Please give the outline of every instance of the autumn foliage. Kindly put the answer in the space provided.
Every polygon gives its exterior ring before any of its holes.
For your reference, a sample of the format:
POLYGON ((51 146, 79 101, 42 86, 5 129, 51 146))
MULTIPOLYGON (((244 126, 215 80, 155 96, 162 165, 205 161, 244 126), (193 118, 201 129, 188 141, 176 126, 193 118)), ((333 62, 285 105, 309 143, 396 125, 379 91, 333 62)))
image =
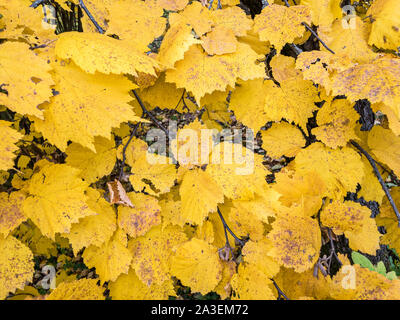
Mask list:
POLYGON ((80 1, 41 1, 9 0, 0 4, 0 299, 32 296, 49 299, 158 299, 205 295, 227 299, 400 299, 400 280, 391 271, 400 252, 400 231, 395 209, 400 206, 400 26, 400 4, 399 0, 351 1, 329 0, 263 1, 264 7, 258 11, 235 0, 216 0, 210 5, 194 0, 94 0, 80 1), (188 147, 203 151, 206 157, 185 158, 187 142, 178 137, 189 129, 199 137, 207 130, 214 129, 214 144, 206 151, 197 139, 188 147), (153 152, 145 135, 153 129, 171 134, 169 121, 179 119, 176 132, 165 141, 171 152, 153 152), (251 155, 242 140, 233 149, 229 139, 219 139, 221 130, 253 130, 251 155), (367 268, 350 254, 357 251, 377 264, 379 252, 386 252, 385 268, 367 268), (41 288, 42 266, 55 266, 55 287, 41 288), (63 266, 79 260, 92 275, 67 272, 63 266), (240 161, 229 163, 225 150, 237 150, 240 161), (237 174, 251 162, 251 172, 237 174), (383 187, 389 188, 394 204, 390 202, 383 187))

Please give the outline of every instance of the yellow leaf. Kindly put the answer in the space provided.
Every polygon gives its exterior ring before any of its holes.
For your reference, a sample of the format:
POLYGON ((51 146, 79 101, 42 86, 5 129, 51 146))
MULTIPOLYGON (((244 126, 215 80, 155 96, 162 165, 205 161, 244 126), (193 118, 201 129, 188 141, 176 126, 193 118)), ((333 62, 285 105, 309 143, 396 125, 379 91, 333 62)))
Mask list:
MULTIPOLYGON (((116 0, 108 7, 109 15, 109 25, 107 31, 109 35, 115 34, 120 38, 118 39, 126 40, 136 47, 136 50, 143 52, 149 51, 148 45, 156 38, 162 35, 166 27, 167 20, 163 17, 163 11, 162 2, 151 0, 144 1, 138 0, 116 0)), ((125 53, 129 56, 129 51, 125 53)))
MULTIPOLYGON (((364 164, 365 173, 364 177, 360 183, 361 190, 357 192, 359 198, 363 197, 367 201, 375 201, 381 204, 383 199, 385 195, 384 191, 373 169, 367 159, 364 156, 362 160, 364 164)), ((385 175, 386 173, 381 171, 381 175, 385 181, 385 175)))
POLYGON ((166 10, 171 11, 178 11, 183 9, 187 6, 188 2, 188 0, 157 0, 157 4, 159 5, 166 10))
POLYGON ((341 0, 301 0, 301 4, 310 8, 311 12, 312 21, 314 25, 325 26, 330 26, 335 19, 342 17, 341 0))
POLYGON ((36 130, 42 132, 45 137, 63 151, 65 151, 69 140, 76 142, 96 152, 94 145, 94 136, 101 136, 110 139, 112 127, 118 127, 121 122, 128 121, 137 121, 141 119, 134 114, 128 102, 132 100, 128 92, 136 87, 123 76, 97 74, 93 75, 87 74, 71 63, 63 66, 59 65, 55 67, 56 90, 59 92, 46 107, 44 113, 44 120, 34 118, 36 130))
POLYGON ((101 195, 97 190, 90 188, 86 190, 88 198, 86 202, 91 210, 92 210, 98 214, 80 218, 77 223, 72 224, 70 232, 67 234, 63 234, 63 236, 68 238, 72 246, 74 253, 77 254, 80 249, 92 245, 100 247, 102 244, 110 239, 116 229, 116 214, 111 206, 101 195))
POLYGON ((104 289, 96 284, 98 280, 96 279, 82 279, 73 281, 61 283, 57 288, 52 291, 46 300, 104 300, 105 298, 103 295, 104 289))
POLYGON ((193 224, 202 225, 204 220, 210 212, 216 211, 218 203, 222 203, 224 200, 223 194, 221 189, 206 172, 205 173, 202 169, 188 170, 184 176, 183 181, 180 187, 179 192, 181 199, 181 214, 184 221, 193 224))
POLYGON ((22 204, 25 197, 24 193, 17 191, 10 194, 3 192, 0 193, 0 235, 7 237, 9 233, 13 231, 17 227, 24 221, 26 220, 26 217, 23 213, 22 208, 22 204))
POLYGON ((97 33, 65 32, 60 35, 55 48, 55 52, 57 56, 63 59, 71 59, 83 70, 92 74, 99 72, 106 74, 130 74, 137 77, 137 72, 144 73, 156 76, 154 69, 158 66, 157 61, 137 50, 129 41, 117 40, 107 36, 97 33))
POLYGON ((306 132, 307 132, 306 124, 309 117, 312 117, 313 111, 318 109, 317 108, 314 103, 318 101, 317 90, 313 85, 311 81, 293 78, 281 82, 279 87, 269 80, 268 85, 264 92, 265 96, 265 100, 264 111, 267 113, 270 120, 279 121, 284 118, 290 122, 293 121, 297 124, 306 132))
POLYGON ((301 73, 299 70, 295 69, 295 61, 296 63, 295 58, 282 55, 276 55, 271 59, 270 63, 270 67, 271 66, 274 79, 278 81, 280 83, 285 80, 292 78, 302 78, 301 73))
POLYGON ((169 28, 164 37, 160 47, 159 53, 157 57, 162 66, 168 68, 168 69, 173 68, 176 62, 183 59, 185 52, 194 44, 198 44, 202 42, 195 38, 192 33, 192 28, 186 24, 182 22, 173 25, 169 28))
POLYGON ((217 10, 212 12, 212 18, 214 22, 217 27, 223 27, 227 29, 232 30, 235 36, 245 36, 247 31, 251 29, 253 24, 252 20, 249 18, 241 8, 237 6, 232 6, 234 7, 229 7, 221 10, 217 10))
POLYGON ((51 69, 50 65, 44 60, 36 55, 32 50, 29 50, 29 45, 18 42, 6 42, 0 46, 0 76, 1 88, 7 91, 8 94, 0 93, 0 104, 4 104, 10 109, 21 114, 25 114, 34 115, 43 119, 43 113, 39 106, 43 103, 50 100, 52 93, 50 86, 55 85, 49 72, 51 69))
POLYGON ((127 237, 125 232, 120 229, 118 229, 111 238, 110 240, 104 243, 100 247, 92 245, 86 248, 82 256, 85 263, 89 268, 95 267, 102 284, 107 281, 115 281, 122 273, 127 274, 129 270, 132 259, 131 253, 127 248, 127 237))
POLYGON ((254 22, 254 30, 259 33, 260 40, 265 41, 269 41, 277 50, 278 54, 286 43, 291 43, 297 38, 303 35, 305 28, 302 24, 304 22, 310 24, 311 22, 311 13, 308 7, 304 6, 297 6, 286 8, 288 7, 272 4, 265 7, 260 14, 255 17, 254 22))
POLYGON ((0 237, 0 299, 5 299, 10 292, 15 292, 16 289, 22 289, 27 282, 31 282, 33 279, 34 268, 33 255, 29 248, 13 237, 11 236, 4 238, 1 234, 0 237))
POLYGON ((64 164, 48 164, 32 176, 26 189, 28 195, 23 204, 23 208, 25 215, 31 219, 40 229, 44 235, 54 240, 56 232, 65 233, 69 233, 71 228, 71 223, 77 223, 79 219, 96 213, 90 209, 86 203, 87 197, 84 193, 88 186, 88 184, 82 181, 78 176, 79 170, 64 164))
POLYGON ((232 289, 235 293, 232 298, 236 300, 240 299, 245 300, 276 300, 276 296, 272 290, 272 282, 269 277, 258 269, 253 265, 246 265, 240 264, 239 266, 238 273, 233 276, 231 281, 232 289))
POLYGON ((161 226, 156 226, 149 231, 145 236, 130 240, 128 246, 133 256, 132 267, 135 271, 139 279, 148 287, 155 285, 162 285, 171 278, 170 269, 170 260, 173 253, 172 249, 176 246, 186 241, 187 237, 181 228, 174 226, 165 227, 162 231, 161 226))
POLYGON ((338 199, 347 194, 347 192, 355 192, 358 183, 361 182, 364 176, 364 165, 359 154, 349 147, 344 147, 341 149, 331 149, 326 147, 321 143, 316 142, 312 144, 305 149, 301 150, 297 155, 294 163, 296 170, 302 174, 315 171, 322 179, 326 185, 328 193, 335 199, 338 199))
POLYGON ((115 165, 116 157, 116 150, 114 141, 97 135, 94 139, 94 145, 96 152, 84 147, 77 143, 72 143, 67 147, 66 152, 67 156, 66 163, 72 167, 82 170, 80 175, 86 182, 92 183, 98 180, 104 176, 110 174, 115 165))
POLYGON ((373 2, 366 15, 371 17, 372 24, 371 31, 368 42, 370 45, 374 45, 379 48, 393 50, 397 50, 400 45, 400 3, 395 0, 378 0, 373 2))
POLYGON ((113 300, 167 300, 169 296, 174 296, 175 292, 171 280, 167 280, 162 284, 160 285, 153 283, 149 286, 143 283, 137 276, 134 270, 130 268, 128 274, 121 274, 116 281, 108 284, 108 288, 110 289, 110 295, 113 300))
POLYGON ((207 243, 206 241, 195 238, 183 244, 177 248, 175 253, 171 260, 171 274, 181 280, 182 284, 190 287, 192 292, 200 292, 201 294, 205 294, 215 289, 215 288, 222 278, 222 265, 219 259, 217 248, 207 243))
POLYGON ((349 140, 358 138, 355 132, 356 122, 359 118, 359 115, 347 99, 337 99, 331 102, 326 102, 318 112, 317 117, 317 121, 318 127, 312 129, 312 134, 314 134, 318 140, 322 141, 328 147, 335 149, 340 146, 345 146, 349 140))
POLYGON ((230 261, 224 262, 223 260, 222 264, 223 264, 222 278, 220 282, 215 289, 215 292, 220 295, 221 299, 225 299, 230 297, 231 295, 232 288, 230 283, 233 276, 236 272, 236 268, 237 266, 235 262, 234 261, 230 261))
POLYGON ((205 51, 210 55, 215 55, 213 54, 219 55, 236 52, 237 46, 237 41, 234 32, 230 29, 229 29, 224 26, 217 25, 213 30, 205 35, 207 36, 202 37, 202 45, 205 51))
POLYGON ((281 122, 279 123, 275 123, 266 131, 261 131, 262 139, 262 148, 267 151, 268 156, 275 158, 279 158, 284 155, 288 157, 294 157, 301 149, 305 144, 305 139, 302 133, 297 127, 285 122, 281 122))
POLYGON ((0 120, 0 151, 1 149, 0 156, 0 170, 7 170, 14 166, 14 158, 17 156, 13 153, 19 148, 14 144, 24 136, 18 132, 10 127, 11 123, 6 121, 0 120))
POLYGON ((372 218, 366 218, 361 231, 358 232, 348 231, 345 232, 345 236, 349 239, 349 247, 354 250, 364 252, 370 255, 376 255, 376 251, 380 249, 380 241, 381 235, 377 227, 375 220, 372 218))
POLYGON ((321 242, 321 234, 318 221, 307 216, 305 216, 301 207, 292 206, 281 211, 272 225, 272 230, 268 235, 268 239, 272 240, 273 247, 270 254, 278 263, 288 268, 293 268, 297 272, 303 272, 312 268, 317 261, 319 257, 321 242))
POLYGON ((390 167, 394 172, 398 176, 400 176, 400 138, 398 137, 390 130, 385 129, 380 126, 374 126, 368 135, 368 145, 373 153, 376 157, 376 159, 384 163, 390 167))
POLYGON ((161 223, 161 218, 160 213, 161 209, 156 198, 139 193, 131 192, 127 194, 133 205, 133 208, 122 206, 118 206, 118 226, 121 228, 132 237, 135 238, 143 235, 154 226, 161 223))

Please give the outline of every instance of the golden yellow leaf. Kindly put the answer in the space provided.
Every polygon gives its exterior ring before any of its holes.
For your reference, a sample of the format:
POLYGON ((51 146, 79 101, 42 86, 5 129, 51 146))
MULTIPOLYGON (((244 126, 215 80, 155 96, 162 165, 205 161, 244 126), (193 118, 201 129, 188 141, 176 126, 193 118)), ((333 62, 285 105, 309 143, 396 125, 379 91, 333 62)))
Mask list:
POLYGON ((178 11, 183 9, 187 6, 188 2, 188 0, 157 0, 157 4, 159 5, 166 10, 171 11, 178 11))
POLYGON ((176 62, 183 59, 185 52, 194 44, 198 44, 202 42, 195 38, 192 33, 192 27, 182 22, 173 25, 169 28, 164 37, 160 47, 159 53, 157 59, 163 67, 170 69, 173 68, 176 62))
POLYGON ((87 197, 84 193, 88 186, 88 184, 78 177, 79 170, 64 164, 48 164, 42 168, 32 176, 26 189, 28 195, 23 204, 23 210, 26 216, 30 218, 40 229, 44 235, 54 240, 56 232, 65 233, 69 233, 71 228, 71 223, 77 223, 79 219, 96 213, 88 207, 86 203, 87 197))
POLYGON ((218 203, 222 203, 224 200, 223 194, 221 189, 215 181, 205 172, 201 169, 196 169, 187 171, 183 178, 179 191, 181 199, 181 214, 184 221, 193 224, 202 225, 204 220, 210 212, 216 211, 218 203))
POLYGON ((335 19, 342 17, 341 0, 301 0, 300 4, 308 7, 311 11, 311 15, 312 21, 314 25, 323 26, 330 26, 335 19))
POLYGON ((217 248, 207 243, 206 241, 195 238, 183 244, 177 248, 175 253, 171 259, 171 274, 181 280, 182 284, 191 288, 192 292, 200 292, 201 294, 205 294, 215 289, 215 288, 222 278, 222 265, 219 259, 217 248))
POLYGON ((213 28, 214 29, 202 38, 202 45, 204 49, 210 56, 215 54, 219 55, 236 52, 237 47, 237 41, 234 32, 230 29, 229 29, 224 26, 218 25, 217 27, 213 28))
POLYGON ((268 276, 261 271, 254 265, 246 265, 240 264, 238 269, 238 273, 233 276, 231 281, 232 289, 234 292, 232 298, 236 300, 242 299, 243 300, 276 300, 276 297, 272 288, 272 282, 268 276))
POLYGON ((10 194, 3 192, 0 193, 0 236, 7 237, 9 233, 13 231, 17 227, 24 221, 26 220, 26 216, 23 214, 22 205, 23 201, 25 198, 25 194, 19 191, 15 191, 10 194))
POLYGON ((232 6, 234 7, 229 7, 221 10, 217 10, 212 12, 212 18, 214 23, 217 27, 223 27, 233 31, 234 35, 238 36, 242 36, 246 35, 246 32, 252 28, 253 24, 252 20, 249 18, 241 8, 237 6, 232 6))
POLYGON ((286 7, 279 5, 271 4, 265 7, 260 14, 255 17, 254 22, 254 30, 259 33, 260 40, 265 41, 269 41, 277 50, 278 54, 286 43, 290 43, 297 38, 303 35, 305 28, 302 24, 304 22, 310 24, 311 22, 311 13, 309 8, 305 6, 286 7))
POLYGON ((162 231, 161 226, 156 226, 149 231, 146 235, 129 241, 128 247, 131 251, 133 257, 132 266, 140 280, 148 287, 154 285, 162 285, 171 278, 170 267, 170 260, 173 253, 172 249, 176 246, 185 242, 188 239, 182 229, 176 226, 165 227, 162 231))
POLYGON ((367 99, 372 103, 383 102, 393 110, 398 117, 400 114, 400 88, 399 84, 400 70, 400 60, 388 57, 381 57, 372 62, 354 66, 334 76, 332 84, 332 91, 334 95, 345 95, 352 103, 360 99, 367 99))
POLYGON ((137 121, 141 119, 134 114, 128 102, 132 99, 129 94, 130 90, 136 88, 131 82, 122 76, 97 74, 93 75, 87 74, 71 63, 63 66, 58 64, 55 68, 56 73, 54 77, 56 82, 55 90, 59 92, 46 107, 44 111, 44 120, 34 118, 36 130, 42 132, 44 136, 61 150, 65 151, 69 140, 76 142, 96 152, 94 144, 94 136, 101 136, 110 139, 112 127, 117 127, 123 121, 137 121))
POLYGON ((231 295, 232 288, 230 283, 233 276, 236 272, 236 269, 237 265, 234 261, 230 261, 224 262, 223 260, 222 265, 223 265, 222 278, 220 282, 215 289, 215 292, 220 295, 221 299, 225 299, 230 297, 231 295))
POLYGON ((275 80, 279 82, 279 83, 285 80, 292 78, 301 78, 301 73, 299 70, 295 69, 295 62, 296 64, 295 58, 282 55, 276 55, 270 60, 270 65, 272 69, 272 73, 275 80))
POLYGON ((261 78, 252 80, 244 81, 239 82, 234 91, 232 92, 229 107, 234 113, 237 119, 238 119, 245 125, 256 132, 268 121, 271 120, 268 114, 264 109, 265 99, 265 94, 270 86, 269 81, 265 81, 261 78))
POLYGON ((138 72, 149 74, 155 76, 155 68, 159 66, 156 60, 137 50, 135 46, 128 41, 114 39, 110 37, 97 33, 67 32, 60 35, 55 48, 56 55, 62 59, 71 59, 83 70, 92 74, 99 72, 106 74, 130 74, 136 77, 138 72))
POLYGON ((167 300, 169 296, 174 296, 175 294, 174 288, 171 280, 167 280, 162 284, 160 285, 153 283, 149 286, 143 283, 137 276, 134 270, 130 268, 128 274, 121 274, 116 281, 108 284, 108 288, 110 289, 110 295, 113 300, 167 300))
POLYGON ((306 142, 304 137, 300 130, 297 127, 285 122, 281 122, 279 123, 275 123, 267 130, 261 132, 262 140, 262 148, 267 151, 267 155, 273 158, 279 158, 284 155, 288 157, 294 157, 304 146, 306 142))
POLYGON ((169 22, 171 26, 176 24, 183 23, 190 25, 194 30, 199 37, 208 32, 211 31, 211 28, 214 24, 211 13, 208 9, 203 7, 199 2, 195 1, 188 5, 181 13, 173 13, 169 15, 169 22))
POLYGON ((87 279, 82 279, 69 282, 64 282, 57 286, 57 288, 52 291, 46 300, 105 300, 103 293, 104 289, 96 284, 98 280, 96 279, 87 279))
POLYGON ((372 24, 368 42, 370 45, 374 45, 379 48, 391 50, 397 50, 400 45, 400 3, 395 0, 378 0, 373 2, 366 15, 371 17, 372 24))
POLYGON ((400 142, 400 138, 395 135, 391 130, 385 129, 380 126, 374 126, 368 135, 368 145, 371 150, 376 157, 377 160, 382 162, 390 167, 394 172, 398 176, 400 176, 400 148, 399 150, 400 142))
POLYGON ((170 224, 175 225, 182 226, 186 223, 181 213, 181 203, 178 191, 179 190, 175 187, 171 190, 172 191, 160 197, 159 204, 161 208, 162 224, 163 229, 170 224))
POLYGON ((91 210, 92 210, 98 214, 81 218, 77 223, 72 224, 69 234, 63 234, 64 237, 67 237, 72 246, 73 250, 75 254, 84 247, 88 247, 92 245, 100 247, 102 244, 110 239, 117 227, 116 222, 116 214, 111 206, 101 195, 97 190, 90 188, 86 190, 88 198, 86 202, 91 210))
POLYGON ((92 245, 86 248, 82 256, 85 264, 90 268, 95 267, 97 273, 102 283, 109 281, 115 281, 122 273, 127 274, 131 265, 132 257, 130 250, 127 249, 127 237, 125 232, 120 229, 117 229, 113 236, 99 247, 92 245))
MULTIPOLYGON (((149 51, 148 45, 156 38, 162 35, 166 27, 167 20, 163 17, 163 9, 162 5, 159 1, 153 0, 142 1, 140 0, 116 0, 108 7, 109 13, 109 25, 107 31, 108 35, 116 34, 121 39, 129 42, 141 52, 149 51)), ((129 55, 129 52, 125 53, 129 55)))
POLYGON ((309 117, 312 117, 313 111, 318 109, 314 103, 318 101, 317 90, 313 85, 311 81, 293 78, 281 82, 279 87, 269 80, 268 82, 268 86, 265 90, 265 100, 264 111, 267 113, 270 120, 279 121, 284 118, 290 122, 293 121, 297 124, 306 132, 307 132, 306 124, 309 117))
POLYGON ((349 147, 344 147, 341 149, 331 149, 326 147, 321 143, 316 142, 312 144, 298 153, 295 159, 294 165, 297 171, 303 174, 305 173, 314 171, 321 177, 325 184, 328 192, 333 199, 338 199, 347 194, 347 192, 355 192, 358 183, 361 182, 364 176, 364 165, 359 154, 349 147))
POLYGON ((359 119, 359 115, 347 99, 337 99, 330 102, 326 102, 318 112, 317 115, 317 121, 318 127, 312 129, 312 134, 314 134, 318 140, 322 141, 328 147, 335 149, 340 146, 345 146, 350 139, 357 139, 356 131, 355 133, 356 121, 359 119))
POLYGON ((30 50, 28 45, 18 42, 6 42, 0 46, 0 76, 1 88, 8 93, 0 93, 0 104, 4 104, 10 109, 21 114, 25 114, 34 115, 43 119, 43 113, 39 106, 43 103, 50 100, 52 93, 50 86, 55 85, 49 72, 52 68, 43 59, 30 50))
POLYGON ((381 235, 377 227, 375 220, 372 218, 366 218, 363 225, 362 229, 358 232, 348 231, 345 232, 345 236, 349 239, 349 247, 354 250, 363 252, 372 255, 376 255, 376 251, 380 249, 380 241, 381 235))
POLYGON ((34 268, 33 255, 30 249, 13 237, 9 236, 5 238, 1 234, 0 237, 0 299, 5 299, 10 292, 15 292, 16 289, 22 289, 27 282, 31 282, 33 279, 34 268))
POLYGON ((161 223, 161 218, 160 213, 161 209, 156 198, 140 193, 131 192, 127 194, 133 205, 133 208, 122 206, 118 206, 118 226, 121 228, 132 237, 135 238, 143 235, 154 226, 161 223))
POLYGON ((13 153, 19 148, 14 144, 24 136, 10 127, 12 123, 0 120, 0 151, 1 149, 0 156, 0 170, 7 170, 14 166, 14 158, 17 156, 13 153))
MULTIPOLYGON (((364 177, 360 183, 359 183, 361 188, 357 194, 359 198, 363 197, 367 201, 375 201, 381 204, 383 199, 385 195, 384 191, 373 169, 367 159, 364 156, 362 160, 364 164, 365 173, 364 177)), ((381 171, 381 175, 383 176, 383 179, 385 179, 385 173, 381 171)))
POLYGON ((81 170, 81 176, 86 182, 92 183, 98 180, 104 176, 110 174, 115 165, 116 157, 116 150, 114 141, 98 136, 94 138, 94 147, 96 148, 96 152, 84 147, 77 143, 72 143, 67 147, 66 152, 67 156, 66 163, 71 166, 81 170))
POLYGON ((272 230, 267 237, 271 241, 273 246, 270 254, 279 264, 288 268, 292 268, 297 272, 303 272, 312 268, 319 258, 321 243, 321 234, 318 221, 305 215, 301 207, 291 206, 293 207, 283 209, 272 224, 272 230))

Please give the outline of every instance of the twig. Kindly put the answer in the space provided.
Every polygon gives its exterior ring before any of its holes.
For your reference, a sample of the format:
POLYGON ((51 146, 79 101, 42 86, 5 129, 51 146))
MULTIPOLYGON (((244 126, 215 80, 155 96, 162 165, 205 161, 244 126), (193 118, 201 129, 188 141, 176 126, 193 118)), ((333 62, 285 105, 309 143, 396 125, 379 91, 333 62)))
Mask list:
POLYGON ((371 165, 378 179, 378 180, 382 187, 397 217, 399 228, 400 226, 400 214, 395 204, 387 187, 383 180, 383 179, 376 165, 375 161, 358 143, 353 140, 350 140, 350 143, 360 151, 367 159, 371 165))
POLYGON ((79 3, 81 7, 85 12, 89 18, 92 22, 94 26, 95 26, 99 33, 104 34, 105 32, 105 30, 100 27, 100 26, 94 18, 83 2, 83 0, 79 0, 79 3))
POLYGON ((132 90, 133 93, 138 102, 142 109, 143 113, 145 113, 152 121, 155 125, 165 132, 167 136, 169 135, 168 130, 157 120, 153 114, 146 109, 141 99, 135 90, 132 90))
MULTIPOLYGON (((308 24, 304 22, 302 22, 302 25, 305 26, 306 29, 311 32, 313 36, 317 38, 320 43, 329 51, 333 54, 335 54, 335 52, 328 47, 324 42, 323 40, 319 38, 319 37, 309 25, 308 27, 308 24)), ((287 0, 282 0, 284 1, 286 6, 289 7, 291 7, 290 6, 287 0)))
POLYGON ((220 211, 220 210, 217 206, 217 211, 225 229, 225 230, 229 231, 229 232, 236 241, 242 246, 246 243, 246 241, 237 237, 229 227, 226 222, 220 211))
POLYGON ((277 290, 278 294, 278 298, 279 300, 282 296, 285 300, 290 300, 279 287, 276 283, 274 279, 271 279, 271 281, 272 281, 274 285, 277 290))
POLYGON ((35 1, 29 6, 35 9, 36 8, 41 4, 44 4, 42 3, 48 1, 46 0, 37 0, 35 1))
POLYGON ((136 134, 137 130, 139 126, 139 123, 137 123, 133 129, 129 138, 122 151, 122 155, 123 157, 121 166, 120 170, 119 179, 117 180, 121 180, 123 175, 123 172, 126 160, 126 151, 128 146, 133 138, 136 134))
MULTIPOLYGON (((333 254, 339 263, 341 266, 342 264, 342 263, 338 257, 336 253, 334 245, 332 236, 332 232, 330 228, 328 228, 328 235, 330 240, 331 250, 331 255, 333 254)), ((332 259, 331 258, 329 264, 329 268, 328 272, 330 272, 330 268, 331 262, 332 259)))
POLYGON ((37 45, 33 45, 35 46, 28 48, 31 50, 39 49, 40 48, 44 48, 51 44, 52 43, 56 41, 56 39, 55 39, 53 40, 52 40, 45 44, 37 45))

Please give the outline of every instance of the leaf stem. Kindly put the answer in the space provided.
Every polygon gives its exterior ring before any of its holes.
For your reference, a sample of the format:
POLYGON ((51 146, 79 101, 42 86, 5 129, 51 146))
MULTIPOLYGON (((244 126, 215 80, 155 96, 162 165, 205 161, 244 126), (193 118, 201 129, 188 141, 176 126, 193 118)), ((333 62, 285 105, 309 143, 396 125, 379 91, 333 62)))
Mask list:
POLYGON ((133 129, 129 138, 127 142, 124 147, 122 152, 123 158, 120 170, 119 179, 117 180, 121 180, 123 175, 123 172, 126 161, 126 152, 127 148, 134 136, 135 136, 140 123, 137 123, 133 129))
POLYGON ((376 176, 377 176, 378 180, 382 187, 396 215, 398 222, 399 228, 400 226, 400 214, 386 185, 376 165, 376 163, 374 159, 368 154, 368 152, 363 149, 358 143, 353 140, 350 140, 350 143, 360 151, 367 159, 371 165, 373 169, 376 176))
POLYGON ((225 229, 226 230, 230 233, 235 240, 242 246, 246 243, 246 241, 241 239, 237 237, 229 227, 226 222, 219 208, 217 206, 217 211, 225 229))
POLYGON ((279 300, 281 296, 282 297, 286 300, 290 300, 279 287, 276 283, 274 279, 271 279, 271 281, 272 281, 274 285, 277 290, 278 294, 278 298, 279 300))
POLYGON ((95 19, 86 6, 83 1, 84 0, 79 0, 79 3, 81 7, 85 12, 89 18, 92 22, 94 26, 95 26, 99 33, 104 34, 105 32, 105 30, 100 27, 100 26, 95 19))

